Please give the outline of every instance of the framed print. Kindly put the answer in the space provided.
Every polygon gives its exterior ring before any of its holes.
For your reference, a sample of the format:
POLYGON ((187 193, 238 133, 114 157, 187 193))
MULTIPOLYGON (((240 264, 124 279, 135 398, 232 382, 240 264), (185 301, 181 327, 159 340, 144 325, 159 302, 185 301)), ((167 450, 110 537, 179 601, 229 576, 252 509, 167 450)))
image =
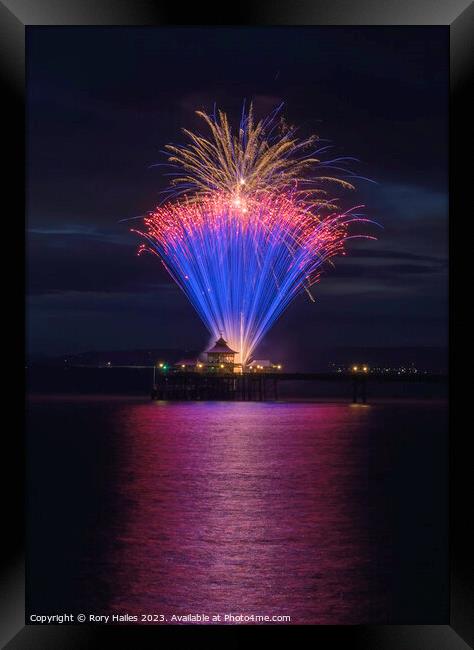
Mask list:
POLYGON ((178 15, 169 7, 152 3, 1 1, 3 76, 10 142, 4 152, 13 179, 6 186, 17 225, 25 210, 25 328, 15 366, 25 348, 26 413, 24 436, 9 436, 11 480, 7 507, 13 516, 2 583, 5 648, 114 647, 117 639, 131 646, 155 647, 157 643, 239 647, 249 642, 302 642, 302 634, 327 647, 465 649, 473 643, 468 461, 466 431, 454 422, 452 340, 454 222, 465 209, 462 156, 467 150, 467 93, 472 51, 472 4, 458 3, 302 3, 286 8, 254 3, 230 21, 178 15))

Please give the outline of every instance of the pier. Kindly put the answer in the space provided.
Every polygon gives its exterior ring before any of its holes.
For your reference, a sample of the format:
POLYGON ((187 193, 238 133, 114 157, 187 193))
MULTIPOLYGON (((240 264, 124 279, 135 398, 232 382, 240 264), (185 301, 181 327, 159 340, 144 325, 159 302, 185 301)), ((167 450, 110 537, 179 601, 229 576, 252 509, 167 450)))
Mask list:
POLYGON ((156 400, 195 400, 199 401, 214 400, 259 401, 277 401, 279 396, 279 384, 283 381, 310 381, 335 382, 346 385, 340 387, 353 403, 367 403, 369 386, 374 383, 404 382, 409 383, 444 383, 448 379, 443 375, 426 374, 412 375, 398 375, 355 373, 288 373, 284 372, 272 373, 267 372, 234 374, 230 373, 213 374, 209 373, 188 372, 154 373, 151 397, 156 400))
POLYGON ((152 391, 152 398, 159 400, 225 400, 248 401, 276 401, 278 397, 278 381, 280 377, 274 374, 263 374, 246 373, 238 375, 234 374, 220 374, 216 375, 200 373, 175 373, 168 375, 161 375, 155 379, 152 391))

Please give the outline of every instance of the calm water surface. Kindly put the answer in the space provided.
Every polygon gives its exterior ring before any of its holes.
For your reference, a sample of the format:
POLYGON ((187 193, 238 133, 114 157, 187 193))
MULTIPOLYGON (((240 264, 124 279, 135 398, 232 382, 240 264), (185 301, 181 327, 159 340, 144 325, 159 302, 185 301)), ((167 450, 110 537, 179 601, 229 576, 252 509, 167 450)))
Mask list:
POLYGON ((447 454, 446 405, 442 402, 397 402, 369 405, 294 403, 158 403, 133 397, 31 397, 29 410, 28 477, 29 512, 28 610, 35 613, 80 612, 145 614, 230 614, 291 615, 291 624, 416 623, 443 623, 448 617, 447 514, 447 454))

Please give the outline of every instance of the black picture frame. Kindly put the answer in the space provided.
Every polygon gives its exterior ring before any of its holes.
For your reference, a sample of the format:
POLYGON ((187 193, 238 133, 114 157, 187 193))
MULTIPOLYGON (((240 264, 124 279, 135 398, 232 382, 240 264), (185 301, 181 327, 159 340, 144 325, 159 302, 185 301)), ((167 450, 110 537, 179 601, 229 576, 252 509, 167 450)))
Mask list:
MULTIPOLYGON (((473 56, 474 5, 468 0, 441 1, 433 0, 353 0, 274 2, 241 2, 233 8, 232 20, 225 18, 210 6, 181 6, 148 0, 0 0, 0 73, 3 89, 4 127, 8 136, 2 156, 8 163, 9 180, 4 185, 17 226, 22 227, 21 211, 27 206, 27 198, 22 202, 25 191, 25 107, 25 29, 35 25, 198 25, 384 25, 444 25, 449 28, 451 65, 450 102, 450 309, 452 315, 455 279, 452 253, 455 239, 454 224, 461 219, 468 203, 462 201, 468 171, 461 162, 468 150, 469 110, 467 95, 473 56)), ((0 596, 3 623, 0 641, 9 650, 24 648, 69 648, 114 647, 117 642, 139 648, 156 647, 156 643, 184 645, 184 637, 190 641, 188 647, 210 647, 212 643, 238 648, 251 641, 266 643, 276 640, 301 645, 307 640, 324 648, 337 646, 375 650, 402 648, 406 650, 461 650, 474 644, 474 592, 468 578, 472 570, 471 551, 474 546, 470 524, 471 518, 469 496, 472 492, 472 472, 468 446, 468 428, 454 418, 453 394, 450 390, 450 619, 443 625, 420 625, 362 626, 285 626, 178 627, 140 626, 100 627, 73 625, 25 626, 24 585, 24 450, 23 438, 10 428, 9 448, 4 455, 9 468, 9 479, 4 508, 4 521, 8 522, 7 546, 2 565, 0 596)), ((19 342, 19 352, 12 363, 21 370, 23 343, 20 328, 14 325, 14 339, 19 342)), ((18 314, 23 314, 21 291, 17 286, 9 303, 18 314)), ((12 383, 13 390, 21 395, 20 383, 12 383)), ((453 359, 452 326, 449 351, 453 359)), ((20 233, 15 241, 19 247, 23 239, 20 233)))

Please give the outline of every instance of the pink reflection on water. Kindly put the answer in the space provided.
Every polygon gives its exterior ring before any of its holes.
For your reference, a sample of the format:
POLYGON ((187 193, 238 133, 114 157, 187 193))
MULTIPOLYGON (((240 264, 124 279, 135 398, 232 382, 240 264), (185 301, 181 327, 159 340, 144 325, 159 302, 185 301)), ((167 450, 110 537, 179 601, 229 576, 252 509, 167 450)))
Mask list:
POLYGON ((290 615, 292 624, 339 624, 384 622, 388 612, 374 571, 377 550, 370 538, 370 511, 367 476, 371 407, 333 404, 198 403, 141 403, 124 406, 117 423, 117 463, 114 499, 120 514, 111 538, 106 571, 111 597, 109 611, 158 614, 220 613, 290 615))

